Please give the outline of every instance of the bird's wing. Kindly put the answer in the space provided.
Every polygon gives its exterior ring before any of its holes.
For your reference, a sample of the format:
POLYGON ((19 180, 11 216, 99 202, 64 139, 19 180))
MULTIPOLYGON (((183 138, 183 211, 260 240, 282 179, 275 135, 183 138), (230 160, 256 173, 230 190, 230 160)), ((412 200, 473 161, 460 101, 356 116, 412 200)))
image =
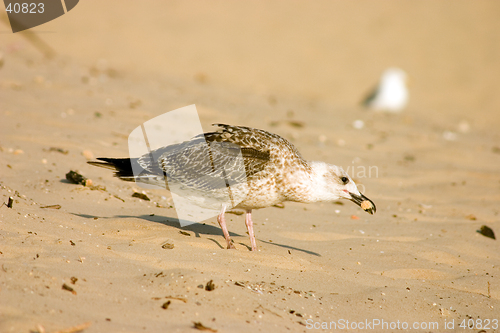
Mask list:
POLYGON ((242 155, 245 168, 246 176, 251 177, 263 170, 271 158, 270 154, 269 139, 258 130, 246 127, 233 126, 220 124, 213 124, 222 128, 222 131, 218 132, 206 133, 203 136, 208 143, 227 143, 237 146, 240 150, 242 155))
MULTIPOLYGON (((226 142, 207 142, 201 137, 197 137, 189 141, 185 142, 163 152, 158 159, 158 166, 170 182, 174 181, 190 188, 203 191, 208 191, 234 185, 246 181, 245 169, 243 159, 240 153, 240 149, 237 145, 226 142)), ((154 154, 159 152, 151 152, 154 154)))
POLYGON ((142 156, 138 160, 139 165, 150 174, 167 176, 169 182, 174 181, 198 190, 210 190, 233 185, 245 182, 249 178, 256 176, 273 162, 273 156, 285 153, 293 155, 294 160, 307 165, 293 145, 280 136, 261 130, 245 127, 220 124, 213 124, 221 128, 221 131, 201 134, 188 141, 160 148, 142 156))
POLYGON ((290 157, 289 162, 302 164, 307 167, 307 164, 298 151, 290 142, 278 135, 263 130, 247 127, 222 124, 214 124, 212 125, 220 127, 223 131, 203 134, 207 141, 228 142, 238 145, 241 149, 244 160, 247 176, 251 177, 257 174, 270 164, 283 163, 283 157, 290 157))

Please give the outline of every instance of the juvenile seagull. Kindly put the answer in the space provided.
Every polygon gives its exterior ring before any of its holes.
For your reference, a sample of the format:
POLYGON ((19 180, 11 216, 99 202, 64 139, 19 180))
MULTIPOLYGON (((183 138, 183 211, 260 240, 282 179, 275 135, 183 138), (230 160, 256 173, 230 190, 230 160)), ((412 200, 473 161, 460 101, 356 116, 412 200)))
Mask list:
MULTIPOLYGON (((252 252, 257 249, 251 214, 253 209, 264 208, 288 201, 307 203, 335 201, 339 199, 349 199, 371 214, 376 213, 376 206, 372 201, 358 191, 357 186, 345 171, 340 167, 322 162, 305 161, 295 147, 288 141, 278 135, 262 130, 246 127, 221 124, 213 124, 219 127, 220 131, 201 134, 189 141, 161 148, 137 158, 98 158, 99 161, 87 162, 93 165, 113 169, 116 176, 122 180, 161 184, 165 185, 165 176, 169 180, 167 190, 178 183, 185 187, 190 188, 207 196, 219 197, 228 193, 233 196, 241 196, 234 208, 246 210, 245 223, 249 234, 252 252), (224 178, 230 179, 235 186, 228 187, 214 186, 213 179, 223 176, 213 168, 215 159, 225 165, 224 178), (244 178, 238 170, 230 169, 237 168, 237 163, 233 163, 236 150, 242 156, 244 167, 244 178), (142 171, 138 176, 134 175, 133 169, 137 170, 138 165, 142 171)), ((229 250, 235 248, 230 237, 225 220, 226 205, 223 204, 217 220, 222 230, 229 250)))
POLYGON ((402 69, 396 68, 388 68, 383 73, 377 86, 363 101, 363 105, 368 108, 377 111, 400 112, 405 108, 408 102, 409 95, 407 85, 407 75, 402 69))

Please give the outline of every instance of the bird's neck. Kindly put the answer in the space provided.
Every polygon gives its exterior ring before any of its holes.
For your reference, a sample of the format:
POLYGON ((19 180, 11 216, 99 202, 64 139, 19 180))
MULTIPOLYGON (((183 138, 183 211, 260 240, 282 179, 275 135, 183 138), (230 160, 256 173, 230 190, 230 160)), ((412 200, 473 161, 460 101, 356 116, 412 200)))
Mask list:
POLYGON ((322 162, 308 162, 308 168, 302 168, 292 173, 285 175, 285 180, 288 184, 289 190, 286 191, 285 196, 287 201, 292 201, 306 203, 320 202, 337 200, 338 196, 333 195, 328 186, 325 186, 325 181, 322 170, 327 167, 327 164, 322 162))

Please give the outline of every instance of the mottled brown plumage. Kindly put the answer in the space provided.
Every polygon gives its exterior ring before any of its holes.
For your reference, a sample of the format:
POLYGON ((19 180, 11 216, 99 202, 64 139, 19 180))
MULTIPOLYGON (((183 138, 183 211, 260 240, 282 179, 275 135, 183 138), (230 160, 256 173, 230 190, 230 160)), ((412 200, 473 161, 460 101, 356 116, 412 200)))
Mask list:
MULTIPOLYGON (((229 248, 234 248, 225 223, 224 214, 228 206, 246 210, 245 222, 250 236, 252 250, 257 250, 251 217, 252 209, 263 208, 287 201, 305 202, 331 201, 343 198, 348 199, 360 205, 370 199, 359 193, 355 184, 342 168, 321 162, 307 162, 290 142, 278 135, 262 130, 246 127, 221 124, 213 124, 220 127, 221 131, 201 134, 189 141, 161 148, 144 155, 139 158, 123 159, 97 158, 102 162, 88 162, 94 165, 115 169, 115 175, 124 180, 134 180, 157 185, 164 185, 166 179, 171 192, 173 187, 201 206, 218 206, 221 210, 217 219, 222 229, 229 248), (139 173, 132 173, 139 168, 139 173)), ((372 214, 376 211, 375 205, 370 201, 371 205, 363 204, 363 208, 372 214)))

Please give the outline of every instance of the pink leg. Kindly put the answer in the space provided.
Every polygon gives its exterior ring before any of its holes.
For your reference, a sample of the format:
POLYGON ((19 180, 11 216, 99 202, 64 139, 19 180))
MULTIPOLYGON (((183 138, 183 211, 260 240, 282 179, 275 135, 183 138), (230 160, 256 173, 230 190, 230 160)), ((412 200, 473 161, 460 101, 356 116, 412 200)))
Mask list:
POLYGON ((217 220, 222 230, 227 243, 227 249, 235 249, 234 245, 232 243, 227 227, 225 221, 225 213, 226 207, 224 204, 223 206, 220 214, 218 215, 217 220))
POLYGON ((252 251, 256 251, 257 250, 256 241, 253 229, 253 223, 251 218, 251 214, 252 210, 247 210, 246 212, 245 219, 245 223, 247 227, 248 232, 250 239, 251 245, 251 249, 252 251))

